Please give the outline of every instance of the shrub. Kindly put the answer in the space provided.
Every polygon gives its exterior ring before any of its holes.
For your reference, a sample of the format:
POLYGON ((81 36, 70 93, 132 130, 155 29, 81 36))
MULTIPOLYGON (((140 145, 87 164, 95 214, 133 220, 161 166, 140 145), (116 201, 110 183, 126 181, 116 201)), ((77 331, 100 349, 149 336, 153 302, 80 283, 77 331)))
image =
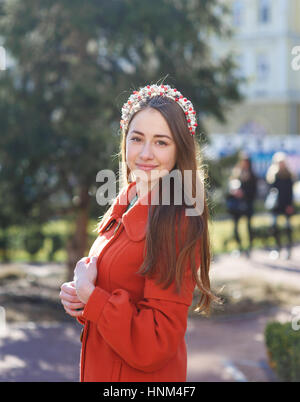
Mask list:
POLYGON ((54 234, 49 236, 47 236, 51 238, 52 247, 48 255, 49 262, 54 260, 54 255, 56 252, 64 247, 65 241, 63 236, 59 234, 54 234))
POLYGON ((282 323, 273 321, 267 324, 265 330, 265 342, 268 354, 270 366, 274 369, 280 380, 290 382, 300 382, 300 332, 293 329, 290 322, 282 323))
POLYGON ((31 256, 32 257, 43 247, 45 235, 37 228, 30 228, 26 233, 24 236, 24 247, 25 249, 31 256))

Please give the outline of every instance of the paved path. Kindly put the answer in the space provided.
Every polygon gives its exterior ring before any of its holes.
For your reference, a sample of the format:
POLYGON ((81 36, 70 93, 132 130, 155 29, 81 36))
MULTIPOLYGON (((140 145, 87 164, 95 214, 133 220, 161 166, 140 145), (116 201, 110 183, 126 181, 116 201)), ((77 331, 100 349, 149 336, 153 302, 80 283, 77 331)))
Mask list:
POLYGON ((79 338, 80 330, 79 325, 75 322, 74 324, 64 323, 37 325, 33 323, 15 324, 9 325, 6 330, 6 337, 3 333, 0 337, 0 381, 62 381, 78 381, 80 344, 79 338))
MULTIPOLYGON (((215 319, 189 318, 186 336, 188 352, 188 381, 262 381, 267 382, 278 381, 268 366, 263 334, 264 328, 268 321, 276 318, 285 321, 291 319, 291 310, 272 310, 267 312, 215 319)), ((79 369, 80 344, 79 337, 81 326, 74 321, 69 323, 45 324, 38 324, 31 323, 7 325, 0 333, 0 381, 78 381, 79 369)), ((259 275, 267 281, 280 284, 284 283, 299 287, 300 296, 300 246, 294 250, 292 261, 270 260, 266 252, 260 251, 254 252, 250 260, 243 257, 235 258, 231 255, 224 255, 215 260, 212 267, 212 276, 219 280, 226 279, 246 278, 259 275)))
MULTIPOLYGON (((274 314, 261 316, 249 315, 247 319, 243 318, 222 320, 189 319, 186 337, 188 349, 188 381, 274 381, 275 379, 268 367, 262 334, 265 324, 269 318, 274 316, 274 314)), ((78 381, 80 345, 79 337, 80 331, 80 325, 76 323, 41 324, 25 323, 9 325, 6 336, 0 336, 0 381, 78 381)))
POLYGON ((186 337, 188 348, 188 381, 236 381, 265 382, 276 381, 276 377, 270 369, 268 365, 263 334, 264 328, 266 323, 277 315, 283 312, 270 311, 269 314, 248 314, 235 319, 217 320, 208 320, 205 322, 194 319, 189 321, 189 326, 186 337))

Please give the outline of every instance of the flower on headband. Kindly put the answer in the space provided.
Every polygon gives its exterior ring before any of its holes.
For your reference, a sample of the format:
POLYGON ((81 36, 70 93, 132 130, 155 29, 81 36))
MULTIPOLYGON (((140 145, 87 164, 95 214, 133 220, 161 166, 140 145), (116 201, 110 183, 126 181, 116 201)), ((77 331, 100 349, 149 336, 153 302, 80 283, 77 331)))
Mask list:
POLYGON ((172 88, 168 85, 148 85, 137 91, 133 91, 127 102, 123 105, 122 110, 122 118, 120 124, 121 129, 126 130, 129 121, 132 115, 141 109, 142 103, 150 97, 160 96, 167 97, 173 100, 181 107, 185 114, 189 130, 191 135, 194 135, 197 126, 196 113, 191 102, 180 93, 176 88, 172 88))

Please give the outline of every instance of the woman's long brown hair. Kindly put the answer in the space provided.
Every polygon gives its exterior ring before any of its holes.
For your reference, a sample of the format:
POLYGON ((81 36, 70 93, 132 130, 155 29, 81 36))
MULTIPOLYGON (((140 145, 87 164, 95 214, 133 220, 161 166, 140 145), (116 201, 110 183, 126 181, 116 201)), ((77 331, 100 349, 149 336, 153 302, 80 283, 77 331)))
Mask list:
MULTIPOLYGON (((185 115, 181 108, 171 99, 164 97, 156 96, 145 101, 141 106, 141 110, 152 108, 160 112, 167 122, 172 133, 176 146, 177 159, 174 168, 181 173, 179 179, 184 178, 184 171, 191 171, 192 183, 183 181, 182 192, 182 205, 175 205, 174 200, 176 180, 170 180, 170 205, 152 205, 149 209, 149 215, 145 247, 146 255, 143 263, 139 270, 140 274, 151 277, 155 276, 159 285, 166 289, 175 279, 177 290, 181 289, 185 268, 189 259, 193 277, 201 294, 200 299, 195 307, 195 311, 203 311, 208 313, 211 301, 220 301, 211 291, 210 286, 209 271, 211 260, 211 251, 208 227, 209 213, 207 203, 206 194, 202 192, 203 199, 197 205, 202 204, 203 213, 186 217, 185 237, 181 231, 182 218, 187 207, 191 207, 191 202, 186 206, 184 194, 190 194, 195 199, 197 187, 204 189, 205 176, 201 158, 200 148, 188 129, 185 115), (177 256, 175 233, 179 236, 180 252, 177 256), (200 252, 200 267, 196 265, 195 253, 200 252), (154 270, 159 266, 158 273, 154 270), (192 184, 192 189, 186 188, 192 184)), ((126 160, 126 139, 133 116, 128 123, 127 130, 123 133, 121 145, 121 156, 124 167, 126 160)), ((130 182, 129 178, 130 172, 127 166, 122 182, 130 182)), ((163 177, 160 181, 160 195, 162 182, 167 177, 163 177)))
MULTIPOLYGON (((193 307, 195 311, 209 312, 210 303, 214 301, 219 302, 219 298, 212 293, 210 286, 209 272, 211 260, 211 251, 208 227, 209 214, 204 184, 205 178, 199 146, 189 131, 184 113, 180 107, 171 99, 164 97, 157 96, 146 100, 140 110, 147 108, 153 108, 160 112, 167 122, 172 133, 176 146, 177 161, 174 169, 182 173, 180 177, 184 179, 184 171, 190 171, 192 176, 192 194, 187 188, 188 184, 183 181, 182 191, 191 195, 195 200, 197 182, 201 181, 204 192, 202 196, 203 213, 193 216, 189 216, 184 219, 185 231, 183 236, 182 225, 186 207, 191 207, 191 203, 187 206, 185 200, 179 205, 174 204, 175 181, 170 180, 170 205, 151 205, 149 209, 148 222, 145 246, 146 253, 144 261, 139 270, 140 274, 150 278, 155 275, 157 283, 166 288, 175 280, 177 291, 181 290, 186 266, 189 261, 193 278, 200 292, 200 301, 193 307), (196 266, 196 252, 200 253, 200 266, 196 266), (179 241, 179 255, 176 250, 177 241, 179 241)), ((127 127, 122 136, 120 154, 125 170, 121 179, 124 185, 130 183, 130 172, 126 162, 126 139, 133 115, 127 127)), ((162 183, 166 177, 159 179, 160 192, 162 183)))

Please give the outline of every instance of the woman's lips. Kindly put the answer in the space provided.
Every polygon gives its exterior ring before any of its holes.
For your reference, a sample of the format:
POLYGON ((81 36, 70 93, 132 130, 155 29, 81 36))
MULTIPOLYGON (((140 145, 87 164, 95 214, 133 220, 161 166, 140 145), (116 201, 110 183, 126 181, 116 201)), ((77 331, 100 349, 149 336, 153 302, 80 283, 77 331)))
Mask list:
POLYGON ((157 165, 144 165, 136 164, 136 166, 138 169, 145 170, 151 170, 157 167, 157 165))

